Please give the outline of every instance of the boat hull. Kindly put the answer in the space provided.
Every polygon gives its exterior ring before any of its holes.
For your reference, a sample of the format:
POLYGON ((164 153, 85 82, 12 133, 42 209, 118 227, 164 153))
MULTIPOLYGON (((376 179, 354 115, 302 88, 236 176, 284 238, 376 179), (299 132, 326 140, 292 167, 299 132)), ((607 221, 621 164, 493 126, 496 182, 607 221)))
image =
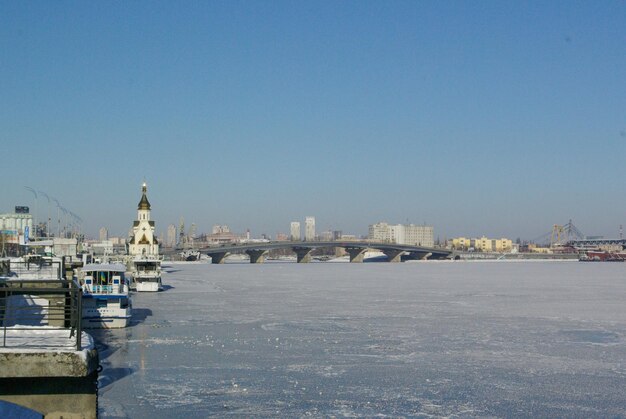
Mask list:
POLYGON ((136 258, 134 261, 133 277, 135 290, 138 292, 156 292, 162 290, 161 273, 161 263, 160 259, 152 258, 136 258))
POLYGON ((129 325, 132 314, 132 307, 130 298, 126 295, 113 295, 85 294, 83 297, 83 307, 82 324, 83 328, 123 328, 129 325))
POLYGON ((137 293, 138 292, 157 292, 161 290, 162 288, 161 284, 160 279, 157 281, 145 281, 137 280, 135 284, 137 293))
POLYGON ((626 259, 626 253, 618 252, 596 251, 588 251, 579 258, 580 261, 589 262, 624 262, 626 259))
POLYGON ((99 329, 108 329, 123 328, 127 327, 130 323, 130 316, 126 317, 84 317, 83 315, 82 326, 83 328, 88 329, 98 328, 99 329))

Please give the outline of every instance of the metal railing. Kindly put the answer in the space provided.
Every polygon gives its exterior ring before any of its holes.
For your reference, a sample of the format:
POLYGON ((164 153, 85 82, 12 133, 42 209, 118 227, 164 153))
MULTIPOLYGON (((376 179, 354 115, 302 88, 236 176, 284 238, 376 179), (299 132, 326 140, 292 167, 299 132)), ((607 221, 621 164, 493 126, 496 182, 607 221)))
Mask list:
POLYGON ((13 277, 17 276, 17 279, 26 279, 31 280, 35 279, 39 280, 46 279, 51 279, 55 278, 60 279, 64 276, 64 260, 34 259, 35 260, 19 261, 9 261, 9 275, 7 276, 13 277))
POLYGON ((84 286, 85 291, 87 292, 99 294, 118 294, 123 292, 123 285, 90 285, 88 284, 84 286))
POLYGON ((36 280, 0 279, 0 347, 7 348, 27 348, 74 349, 80 351, 82 347, 82 291, 76 280, 36 280))

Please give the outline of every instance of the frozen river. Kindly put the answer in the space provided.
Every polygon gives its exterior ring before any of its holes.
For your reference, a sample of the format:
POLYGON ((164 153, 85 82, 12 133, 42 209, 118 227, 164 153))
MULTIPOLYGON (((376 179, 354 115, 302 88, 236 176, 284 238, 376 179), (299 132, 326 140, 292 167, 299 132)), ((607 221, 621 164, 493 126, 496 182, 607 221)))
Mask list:
POLYGON ((103 369, 100 380, 100 414, 104 417, 156 418, 255 417, 442 417, 531 417, 626 417, 626 263, 532 262, 422 262, 389 264, 383 263, 285 263, 208 265, 199 263, 173 264, 164 269, 165 292, 133 294, 134 319, 131 328, 93 333, 98 341, 103 369))

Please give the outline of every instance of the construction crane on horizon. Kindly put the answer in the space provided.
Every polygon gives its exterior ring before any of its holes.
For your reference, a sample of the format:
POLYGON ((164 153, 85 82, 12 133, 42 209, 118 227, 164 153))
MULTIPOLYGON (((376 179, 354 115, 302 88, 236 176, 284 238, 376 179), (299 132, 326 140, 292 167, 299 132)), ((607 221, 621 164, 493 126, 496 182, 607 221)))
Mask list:
POLYGON ((586 237, 573 223, 571 219, 566 224, 562 225, 554 224, 551 231, 530 241, 533 243, 544 244, 548 244, 547 242, 548 238, 550 247, 563 245, 574 239, 582 240, 586 237))

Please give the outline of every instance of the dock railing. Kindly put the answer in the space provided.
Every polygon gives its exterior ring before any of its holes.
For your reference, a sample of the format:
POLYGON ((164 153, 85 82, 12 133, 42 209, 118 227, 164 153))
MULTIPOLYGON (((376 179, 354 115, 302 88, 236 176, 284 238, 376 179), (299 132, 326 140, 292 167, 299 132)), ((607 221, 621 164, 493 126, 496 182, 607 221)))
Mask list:
POLYGON ((7 276, 14 277, 18 277, 15 279, 26 279, 30 280, 35 279, 50 279, 55 278, 62 279, 64 276, 64 260, 55 260, 40 258, 31 258, 33 259, 22 261, 9 261, 9 272, 7 276))
POLYGON ((82 291, 76 280, 40 279, 31 279, 25 280, 6 278, 0 278, 0 348, 30 349, 37 348, 74 348, 78 351, 82 350, 82 291))

